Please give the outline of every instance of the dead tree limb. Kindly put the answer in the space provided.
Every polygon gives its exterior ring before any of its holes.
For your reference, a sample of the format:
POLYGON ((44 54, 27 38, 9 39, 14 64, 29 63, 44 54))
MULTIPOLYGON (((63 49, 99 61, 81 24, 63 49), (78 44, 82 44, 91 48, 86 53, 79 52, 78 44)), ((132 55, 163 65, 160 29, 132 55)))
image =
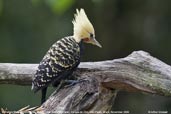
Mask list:
MULTIPOLYGON (((131 92, 144 92, 148 93, 161 95, 166 96, 171 96, 171 67, 163 62, 151 56, 147 52, 141 51, 136 51, 124 58, 112 60, 97 62, 84 62, 80 64, 78 70, 72 74, 79 78, 83 78, 87 81, 82 82, 70 87, 63 88, 58 92, 55 91, 42 106, 44 109, 44 111, 56 112, 57 111, 105 111, 110 110, 110 109, 114 100, 118 90, 123 90, 131 92)), ((26 85, 31 84, 31 79, 36 70, 37 64, 18 64, 0 63, 0 83, 15 84, 26 85)))

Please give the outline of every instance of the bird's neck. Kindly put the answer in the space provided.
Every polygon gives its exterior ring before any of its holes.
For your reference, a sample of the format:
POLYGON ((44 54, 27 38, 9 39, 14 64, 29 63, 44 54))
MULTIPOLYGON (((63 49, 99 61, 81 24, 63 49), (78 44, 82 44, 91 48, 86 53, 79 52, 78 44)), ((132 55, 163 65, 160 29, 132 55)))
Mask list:
POLYGON ((73 37, 77 43, 80 43, 81 42, 81 38, 77 35, 74 34, 73 37))
POLYGON ((78 44, 80 48, 80 56, 82 57, 84 50, 84 44, 82 39, 78 38, 73 35, 72 37, 78 44), (78 40, 79 39, 81 40, 78 40))
POLYGON ((82 57, 84 50, 84 44, 82 39, 78 44, 79 44, 80 50, 80 56, 82 57))

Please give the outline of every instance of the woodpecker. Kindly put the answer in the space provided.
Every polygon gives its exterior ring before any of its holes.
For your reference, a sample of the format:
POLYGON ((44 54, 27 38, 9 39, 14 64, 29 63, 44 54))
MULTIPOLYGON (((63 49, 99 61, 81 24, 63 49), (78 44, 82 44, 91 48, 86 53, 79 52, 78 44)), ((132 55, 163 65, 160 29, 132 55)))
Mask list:
POLYGON ((47 88, 51 83, 54 86, 58 86, 61 81, 66 79, 70 76, 80 63, 80 59, 82 55, 82 46, 84 42, 89 43, 95 45, 99 47, 102 47, 99 42, 95 39, 95 33, 93 25, 92 25, 87 16, 83 8, 79 9, 81 10, 76 9, 76 13, 72 22, 73 24, 73 34, 72 36, 68 36, 61 39, 54 43, 47 52, 38 66, 38 69, 37 69, 32 82, 32 89, 35 93, 36 92, 40 90, 42 91, 42 97, 41 102, 42 104, 45 100, 47 88))

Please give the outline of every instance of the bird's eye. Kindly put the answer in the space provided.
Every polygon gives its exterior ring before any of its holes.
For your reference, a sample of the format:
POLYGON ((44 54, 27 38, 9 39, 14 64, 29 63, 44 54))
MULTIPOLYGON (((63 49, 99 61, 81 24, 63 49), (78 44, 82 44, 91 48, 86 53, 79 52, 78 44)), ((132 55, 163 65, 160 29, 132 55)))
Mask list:
POLYGON ((91 32, 90 34, 90 38, 93 38, 93 34, 91 32))

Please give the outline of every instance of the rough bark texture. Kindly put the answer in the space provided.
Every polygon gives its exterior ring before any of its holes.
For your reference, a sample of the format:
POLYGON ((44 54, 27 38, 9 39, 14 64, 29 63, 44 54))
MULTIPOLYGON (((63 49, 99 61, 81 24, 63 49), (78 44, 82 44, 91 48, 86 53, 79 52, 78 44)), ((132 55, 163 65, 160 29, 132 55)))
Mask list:
MULTIPOLYGON (((44 111, 56 112, 59 111, 106 111, 110 110, 115 99, 118 90, 122 90, 132 92, 144 92, 148 93, 161 95, 166 96, 171 96, 171 67, 163 62, 151 56, 147 53, 143 51, 136 51, 124 58, 112 60, 97 62, 85 62, 80 64, 78 69, 73 75, 79 78, 87 80, 73 86, 61 88, 58 92, 55 91, 47 100, 42 106, 44 111)), ((10 64, 0 63, 0 83, 10 83, 15 84, 26 85, 31 84, 31 79, 36 69, 37 65, 35 64, 10 64)))

